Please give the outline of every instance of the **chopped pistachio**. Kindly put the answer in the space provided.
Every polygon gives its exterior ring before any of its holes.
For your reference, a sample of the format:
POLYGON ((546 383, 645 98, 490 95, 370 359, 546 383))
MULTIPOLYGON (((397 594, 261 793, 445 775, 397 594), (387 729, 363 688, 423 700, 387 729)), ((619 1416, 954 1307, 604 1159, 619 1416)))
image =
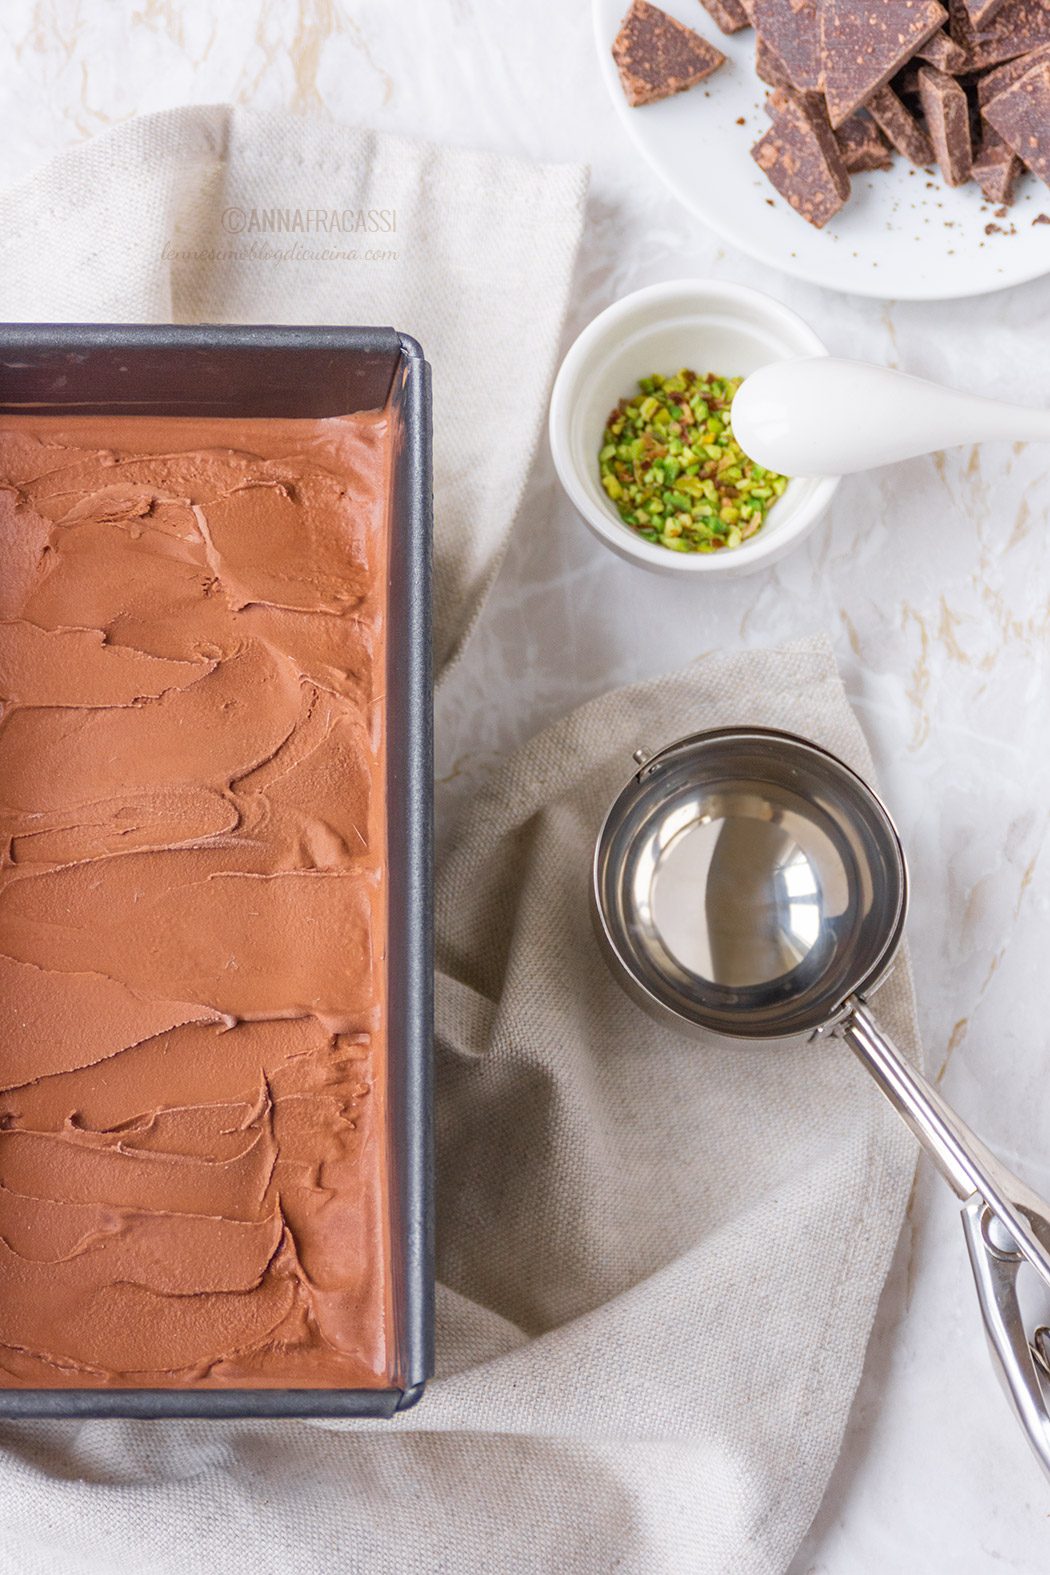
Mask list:
POLYGON ((733 548, 760 529, 771 507, 786 489, 789 480, 752 463, 738 446, 732 434, 731 405, 742 379, 697 374, 685 368, 670 377, 655 374, 639 379, 637 396, 622 400, 608 419, 599 454, 600 482, 626 524, 648 540, 675 551, 704 552, 733 548))

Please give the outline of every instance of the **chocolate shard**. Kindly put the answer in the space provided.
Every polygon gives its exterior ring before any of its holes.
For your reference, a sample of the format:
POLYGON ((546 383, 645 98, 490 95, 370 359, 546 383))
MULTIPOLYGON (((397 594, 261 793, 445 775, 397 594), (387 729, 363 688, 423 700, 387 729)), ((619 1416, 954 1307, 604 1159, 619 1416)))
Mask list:
POLYGON ((916 57, 897 73, 888 85, 916 115, 919 111, 919 86, 918 77, 921 64, 916 57))
POLYGON ((816 0, 802 0, 797 4, 792 0, 753 0, 752 7, 753 24, 759 37, 778 59, 789 82, 799 91, 820 91, 822 87, 819 20, 816 0))
POLYGON ((1050 42, 1050 4, 1045 0, 1005 0, 985 24, 974 26, 964 0, 949 0, 951 36, 966 50, 968 71, 980 72, 1028 53, 1050 42))
POLYGON ((1004 0, 962 0, 970 20, 975 29, 987 24, 1002 7, 1004 0))
POLYGON ((967 95, 955 79, 931 66, 924 66, 919 74, 920 94, 928 133, 945 182, 952 187, 964 184, 970 179, 973 157, 967 95))
POLYGON ((821 54, 823 82, 830 122, 836 128, 860 108, 914 55, 917 49, 941 27, 949 15, 938 0, 821 0, 821 54))
POLYGON ((869 99, 866 109, 894 148, 917 166, 928 166, 934 162, 934 149, 925 130, 892 88, 885 86, 869 99))
POLYGON ((978 79, 977 88, 979 105, 982 109, 996 95, 1010 87, 1036 65, 1050 57, 1050 43, 987 72, 978 79))
POLYGON ((702 4, 724 34, 730 35, 751 25, 750 18, 741 0, 701 0, 702 4))
POLYGON ((645 0, 634 0, 611 47, 628 103, 634 107, 657 101, 692 88, 725 63, 725 56, 716 48, 690 29, 645 0))
POLYGON ((1050 185, 1050 61, 1040 61, 1009 88, 993 97, 983 110, 984 118, 1025 165, 1050 185))
POLYGON ((835 133, 846 169, 850 174, 891 168, 893 161, 893 152, 877 125, 867 114, 863 112, 849 118, 835 133))
POLYGON ((1014 199, 1016 182, 1022 171, 1021 161, 991 127, 987 126, 981 146, 973 161, 973 177, 987 200, 997 206, 1010 206, 1014 199))
MULTIPOLYGON (((798 93, 788 84, 785 91, 815 112, 821 121, 826 121, 826 113, 822 94, 816 93, 798 93)), ((767 116, 775 122, 784 109, 784 100, 779 91, 767 96, 763 107, 767 116)))
POLYGON ((756 35, 755 46, 755 73, 763 81, 773 88, 792 86, 785 67, 767 41, 760 35, 756 35))
POLYGON ((752 156, 777 190, 798 213, 817 229, 822 228, 843 206, 850 196, 850 178, 834 135, 823 113, 816 109, 813 100, 778 88, 769 106, 774 124, 752 149, 752 156))
POLYGON ((934 34, 922 45, 915 52, 917 58, 948 74, 959 75, 967 70, 967 54, 963 47, 952 38, 949 33, 942 29, 934 34))

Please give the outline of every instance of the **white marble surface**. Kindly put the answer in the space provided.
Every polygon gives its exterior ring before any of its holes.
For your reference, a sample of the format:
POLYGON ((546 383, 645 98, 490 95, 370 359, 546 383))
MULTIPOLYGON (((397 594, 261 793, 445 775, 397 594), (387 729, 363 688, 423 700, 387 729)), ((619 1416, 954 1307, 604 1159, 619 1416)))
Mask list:
MULTIPOLYGON (((830 634, 910 854, 915 886, 911 938, 927 1059, 951 1101, 1041 1189, 1050 1193, 1050 1107, 1045 1090, 1050 1031, 1043 999, 1050 934, 1050 547, 1044 453, 1001 446, 912 463, 843 485, 829 521, 793 556, 761 576, 718 586, 679 586, 630 567, 597 548, 559 494, 544 445, 534 465, 525 512, 478 632, 439 700, 440 802, 445 826, 500 754, 582 699, 613 685, 675 667, 710 649, 770 644, 822 629, 830 634)), ((592 165, 592 202, 569 333, 617 295, 650 281, 693 273, 745 280, 784 298, 813 323, 834 352, 885 360, 918 373, 1036 403, 1050 400, 1050 278, 998 297, 928 307, 855 300, 802 286, 728 251, 658 190, 622 135, 595 70, 587 5, 545 0, 194 0, 6 0, 0 15, 0 182, 17 180, 52 151, 130 114, 196 100, 290 107, 455 142, 592 165)), ((985 1354, 953 1199, 924 1165, 882 1307, 841 1463, 793 1575, 983 1575, 995 1568, 1040 1575, 1050 1567, 1050 1494, 999 1395, 985 1354)))

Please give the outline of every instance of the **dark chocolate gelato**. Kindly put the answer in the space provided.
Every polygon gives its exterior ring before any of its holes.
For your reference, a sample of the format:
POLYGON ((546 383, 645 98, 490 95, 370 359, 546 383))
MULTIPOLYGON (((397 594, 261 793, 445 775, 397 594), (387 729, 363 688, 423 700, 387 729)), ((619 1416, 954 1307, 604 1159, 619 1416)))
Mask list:
POLYGON ((0 1381, 9 1386, 384 1386, 389 1380, 385 1137, 385 854, 383 669, 389 433, 383 416, 301 421, 126 417, 6 418, 0 429, 0 829, 0 1381))

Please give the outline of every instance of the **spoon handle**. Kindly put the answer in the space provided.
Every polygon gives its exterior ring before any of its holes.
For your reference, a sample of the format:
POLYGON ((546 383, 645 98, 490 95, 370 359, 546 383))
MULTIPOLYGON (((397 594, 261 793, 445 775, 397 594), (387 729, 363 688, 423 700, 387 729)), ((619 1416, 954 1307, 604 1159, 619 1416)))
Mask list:
POLYGON ((856 1001, 839 1027, 840 1033, 923 1146, 960 1199, 980 1198, 1001 1227, 1007 1248, 1016 1247, 1050 1288, 1050 1253, 1045 1242, 1050 1239, 1050 1207, 1002 1165, 916 1069, 912 1068, 876 1023, 863 1004, 856 1001))
POLYGON ((769 363, 747 376, 732 405, 733 432, 746 453, 763 466, 793 476, 840 476, 913 458, 921 455, 991 440, 1050 441, 1050 412, 958 391, 889 368, 837 357, 819 356, 769 363))
POLYGON ((1004 440, 1017 442, 1050 441, 1050 412, 1019 405, 1009 404, 991 400, 974 401, 972 408, 976 415, 975 430, 970 441, 1004 440))
POLYGON ((1014 407, 1018 419, 1012 424, 1011 438, 1018 442, 1035 442, 1050 441, 1050 413, 1037 411, 1024 407, 1014 407))

